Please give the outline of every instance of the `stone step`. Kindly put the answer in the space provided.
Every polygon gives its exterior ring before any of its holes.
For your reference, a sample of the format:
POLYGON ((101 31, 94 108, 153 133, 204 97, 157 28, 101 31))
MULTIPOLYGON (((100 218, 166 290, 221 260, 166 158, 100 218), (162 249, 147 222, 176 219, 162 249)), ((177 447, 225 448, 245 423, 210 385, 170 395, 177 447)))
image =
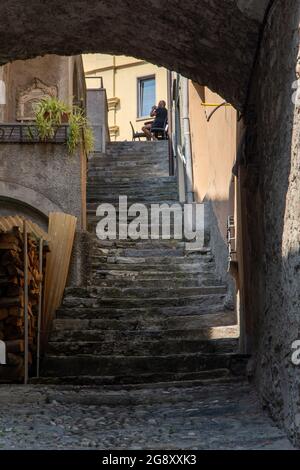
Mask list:
POLYGON ((147 257, 135 256, 130 257, 128 256, 103 256, 102 249, 101 247, 96 246, 94 251, 95 253, 95 257, 105 258, 107 262, 117 264, 115 263, 121 264, 132 265, 136 264, 159 265, 164 264, 164 266, 171 265, 188 265, 198 265, 204 264, 215 265, 214 258, 210 253, 205 251, 201 252, 191 253, 186 252, 182 255, 176 257, 164 256, 163 250, 159 255, 145 256, 147 257))
MULTIPOLYGON (((189 327, 189 321, 184 321, 185 328, 181 329, 170 329, 165 321, 163 328, 157 329, 144 329, 146 328, 138 329, 132 321, 128 321, 128 327, 131 328, 134 324, 136 329, 125 329, 124 326, 126 320, 123 316, 123 321, 120 323, 121 329, 115 329, 83 328, 77 319, 63 320, 65 321, 55 319, 51 336, 51 342, 105 342, 114 343, 116 347, 122 342, 132 346, 142 342, 146 344, 150 341, 158 342, 173 341, 197 341, 205 343, 208 341, 212 341, 232 339, 237 340, 239 336, 239 325, 223 326, 218 326, 195 329, 189 327)), ((89 324, 86 320, 82 320, 83 324, 89 326, 89 324)), ((179 321, 179 325, 184 324, 179 321)))
POLYGON ((154 163, 165 167, 169 167, 169 161, 164 154, 159 152, 150 154, 146 152, 132 152, 134 151, 128 152, 124 151, 115 153, 113 152, 105 154, 98 153, 90 157, 88 162, 89 166, 100 165, 104 163, 111 164, 117 164, 124 165, 128 162, 129 166, 132 162, 137 165, 144 164, 149 164, 154 163))
MULTIPOLYGON (((154 155, 164 155, 167 160, 168 157, 168 146, 160 144, 156 145, 150 143, 144 142, 135 142, 134 145, 128 145, 127 141, 126 143, 117 142, 115 143, 109 143, 106 148, 105 155, 117 155, 138 154, 145 154, 149 156, 154 155)), ((93 155, 101 155, 101 152, 94 152, 93 155)))
POLYGON ((146 335, 137 334, 134 336, 118 334, 111 341, 107 340, 106 334, 99 335, 99 331, 82 331, 80 330, 76 332, 72 331, 65 334, 54 334, 49 344, 48 351, 49 355, 54 356, 93 355, 102 355, 107 356, 111 355, 124 356, 146 356, 199 353, 213 354, 214 353, 234 353, 238 351, 238 339, 234 338, 230 339, 211 340, 191 339, 185 339, 180 337, 180 332, 176 332, 178 338, 170 338, 161 334, 161 338, 156 339, 155 336, 144 339, 146 335))
MULTIPOLYGON (((132 279, 136 276, 141 276, 141 279, 146 277, 159 275, 159 273, 166 273, 166 276, 170 275, 177 277, 185 274, 204 275, 214 273, 214 265, 204 264, 200 265, 184 264, 169 264, 166 268, 162 263, 161 265, 157 264, 129 263, 118 264, 112 263, 107 264, 101 263, 95 259, 91 266, 93 275, 101 276, 109 274, 117 276, 125 276, 132 279)), ((165 279, 163 275, 161 279, 165 279)))
POLYGON ((91 259, 99 261, 99 263, 105 262, 108 266, 112 265, 123 265, 127 266, 131 269, 132 266, 157 266, 163 266, 163 268, 175 266, 178 267, 182 265, 185 266, 197 267, 206 266, 215 266, 214 259, 211 255, 204 253, 188 254, 172 257, 174 256, 166 256, 163 252, 159 255, 147 256, 144 257, 140 256, 121 256, 104 254, 101 248, 96 248, 91 255, 91 259))
MULTIPOLYGON (((127 239, 123 240, 118 239, 116 240, 100 240, 95 234, 91 234, 95 248, 95 250, 102 249, 112 250, 117 249, 123 250, 126 249, 146 250, 150 250, 154 249, 159 251, 168 250, 185 249, 184 254, 186 254, 186 242, 184 241, 172 239, 164 240, 151 239, 145 240, 138 239, 138 240, 127 239)), ((197 254, 211 254, 211 251, 209 247, 203 247, 201 251, 197 251, 197 254)))
POLYGON ((171 298, 166 296, 155 296, 146 298, 140 297, 141 298, 129 297, 108 297, 110 296, 99 298, 82 298, 68 297, 63 300, 63 307, 72 308, 84 307, 91 308, 101 307, 118 308, 131 308, 142 307, 146 302, 152 305, 150 307, 178 307, 185 306, 202 308, 206 308, 209 306, 215 306, 224 305, 226 298, 226 293, 222 294, 203 294, 186 296, 182 297, 173 295, 171 298))
MULTIPOLYGON (((95 197, 105 197, 109 200, 113 201, 117 200, 119 202, 119 196, 130 198, 134 197, 138 198, 143 198, 152 202, 151 197, 153 197, 154 203, 159 196, 160 201, 165 199, 174 200, 178 199, 178 187, 172 183, 163 185, 159 184, 151 186, 136 186, 128 184, 121 184, 111 185, 108 183, 104 184, 101 182, 98 183, 88 184, 87 195, 95 197)), ((143 202, 143 199, 140 201, 143 202)))
POLYGON ((155 176, 162 177, 173 177, 169 172, 169 164, 155 159, 149 160, 142 159, 135 160, 103 159, 90 162, 88 166, 88 177, 93 176, 99 177, 100 179, 106 174, 108 177, 112 176, 116 176, 140 179, 143 175, 154 178, 155 176))
MULTIPOLYGON (((108 257, 113 258, 115 257, 119 259, 126 258, 138 259, 159 258, 181 258, 186 257, 187 261, 192 254, 187 254, 185 247, 185 243, 183 242, 177 245, 180 246, 166 246, 162 248, 154 246, 139 244, 140 248, 135 245, 128 245, 122 248, 111 245, 111 247, 105 247, 100 243, 96 245, 93 251, 94 255, 97 255, 101 257, 108 257)), ((211 256, 210 252, 209 252, 204 249, 196 253, 199 260, 202 258, 209 262, 213 263, 214 261, 212 257, 210 257, 211 261, 208 261, 209 257, 207 255, 211 256)))
MULTIPOLYGON (((166 238, 175 238, 175 234, 179 241, 188 241, 185 236, 184 224, 179 222, 176 226, 176 234, 174 230, 175 225, 172 219, 170 223, 165 227, 163 227, 163 222, 150 224, 150 223, 141 224, 138 222, 140 226, 135 225, 134 229, 134 233, 138 232, 139 239, 146 236, 140 234, 146 234, 147 238, 155 237, 166 238), (178 236, 178 229, 180 232, 178 236)), ((135 219, 135 217, 126 220, 119 223, 118 216, 117 218, 113 217, 114 218, 99 217, 96 216, 88 218, 88 231, 96 233, 97 224, 105 220, 106 227, 108 223, 112 224, 116 221, 116 232, 111 234, 111 238, 118 239, 120 234, 120 229, 122 228, 126 229, 131 222, 135 219)), ((113 231, 114 229, 114 225, 110 225, 113 231)), ((107 229, 104 235, 107 236, 107 229)), ((102 224, 100 229, 103 231, 102 224)))
POLYGON ((145 188, 158 187, 162 187, 177 186, 177 177, 172 176, 160 177, 159 175, 146 177, 144 174, 142 180, 141 178, 131 177, 124 173, 123 175, 119 177, 114 176, 110 177, 104 177, 103 173, 99 176, 92 176, 89 174, 88 178, 88 182, 89 186, 97 185, 100 184, 104 186, 109 185, 112 187, 120 185, 123 186, 128 186, 141 187, 144 185, 145 188))
POLYGON ((69 306, 60 307, 58 315, 61 317, 62 313, 65 318, 75 318, 71 311, 76 311, 77 318, 101 318, 107 316, 114 318, 119 318, 120 314, 125 313, 131 318, 138 314, 143 314, 146 321, 154 321, 154 316, 160 316, 162 320, 180 317, 190 318, 197 315, 200 321, 202 315, 213 314, 224 310, 224 297, 218 297, 219 303, 212 302, 212 297, 206 296, 206 298, 203 297, 201 303, 199 302, 195 305, 191 302, 187 304, 178 306, 146 304, 145 300, 138 305, 113 305, 100 304, 96 299, 76 299, 76 302, 69 302, 69 306))
MULTIPOLYGON (((172 205, 177 203, 178 199, 177 195, 167 194, 150 194, 146 195, 142 193, 134 195, 127 195, 127 201, 129 205, 138 204, 165 204, 172 205)), ((87 203, 95 204, 97 208, 100 204, 107 203, 117 206, 119 203, 119 196, 126 196, 126 194, 119 193, 112 196, 108 194, 97 195, 92 192, 87 194, 87 203)))
POLYGON ((113 153, 102 154, 98 154, 93 156, 89 159, 88 166, 93 168, 99 166, 109 164, 113 165, 122 166, 122 163, 126 170, 126 164, 128 164, 130 169, 133 165, 140 166, 145 165, 149 165, 153 164, 158 165, 165 167, 169 167, 169 162, 163 154, 159 153, 148 154, 147 152, 116 152, 118 153, 111 152, 113 153))
MULTIPOLYGON (((144 152, 148 155, 156 154, 161 153, 167 157, 168 153, 168 141, 150 142, 144 141, 134 142, 130 142, 124 141, 126 142, 111 142, 106 145, 106 155, 112 154, 116 153, 117 154, 131 153, 144 152)), ((94 151, 93 156, 101 153, 95 152, 94 151)))
POLYGON ((135 376, 138 383, 143 381, 143 375, 148 374, 156 374, 161 376, 163 381, 164 375, 166 380, 170 380, 170 374, 185 374, 205 371, 217 369, 227 369, 234 375, 240 376, 245 374, 248 360, 247 356, 229 353, 227 354, 213 354, 192 353, 188 354, 180 354, 160 356, 113 356, 93 355, 55 356, 48 355, 45 359, 43 368, 47 373, 47 377, 87 376, 87 375, 98 376, 135 376))
POLYGON ((112 248, 97 247, 94 252, 96 252, 105 256, 115 257, 122 258, 126 257, 135 258, 161 257, 181 257, 186 255, 185 246, 184 242, 181 247, 161 248, 139 248, 135 247, 119 248, 110 247, 112 248))
MULTIPOLYGON (((58 385, 71 386, 74 391, 70 397, 61 394, 58 398, 56 392, 51 393, 51 388, 47 388, 47 397, 48 401, 55 400, 59 402, 63 400, 71 400, 72 404, 76 404, 78 401, 89 405, 94 404, 99 404, 103 406, 122 405, 131 406, 135 403, 139 403, 145 405, 145 396, 140 396, 138 390, 148 388, 151 392, 148 403, 161 403, 167 401, 172 402, 173 394, 161 393, 160 388, 170 387, 174 388, 189 387, 200 387, 221 384, 240 382, 246 381, 245 375, 234 375, 227 369, 215 369, 212 370, 190 373, 141 374, 138 376, 119 375, 115 376, 93 376, 89 375, 75 376, 49 377, 31 378, 30 383, 34 385, 46 385, 47 387, 58 385), (124 391, 133 389, 137 392, 135 399, 124 397, 124 391), (77 390, 74 390, 74 386, 79 386, 82 393, 82 386, 84 386, 84 394, 80 394, 77 390), (117 389, 122 389, 122 396, 116 393, 117 389), (159 390, 159 395, 153 395, 153 390, 159 390), (111 391, 107 393, 107 387, 114 387, 111 391), (92 393, 85 387, 92 386, 92 393), (100 390, 94 388, 100 386, 100 390)), ((195 397, 191 394, 184 399, 192 402, 195 397)))
MULTIPOLYGON (((96 214, 97 209, 100 203, 96 202, 88 202, 87 205, 87 209, 88 213, 92 213, 96 214)), ((168 199, 164 199, 166 200, 160 200, 159 203, 161 205, 165 204, 169 205, 173 204, 180 205, 183 207, 183 204, 176 200, 176 201, 168 199)), ((149 214, 151 209, 151 204, 153 204, 157 205, 157 202, 150 201, 143 202, 143 204, 147 207, 149 214)), ((115 208, 117 215, 119 212, 119 205, 117 204, 115 208)))
MULTIPOLYGON (((124 211, 124 210, 119 211, 119 203, 114 209, 118 219, 121 217, 125 219, 132 220, 136 218, 137 217, 136 213, 130 214, 129 213, 129 209, 124 211)), ((98 205, 95 203, 88 203, 87 206, 87 215, 93 217, 95 217, 97 214, 98 205)), ((147 203, 143 204, 143 206, 145 206, 147 210, 148 214, 148 219, 150 223, 154 217, 153 215, 151 219, 151 213, 152 209, 151 204, 147 203)), ((182 203, 178 202, 176 202, 176 211, 178 206, 182 208, 182 214, 184 214, 184 207, 182 203)), ((173 214, 172 213, 171 216, 171 222, 174 218, 173 214)), ((156 203, 155 206, 155 210, 157 206, 157 204, 156 203)), ((162 219, 162 215, 160 215, 160 219, 162 219)), ((171 211, 172 207, 170 207, 171 211)))
POLYGON ((129 141, 111 142, 107 143, 106 149, 107 151, 121 148, 122 149, 129 149, 131 148, 136 149, 140 149, 145 148, 148 153, 152 149, 156 151, 159 149, 161 149, 165 151, 168 149, 168 141, 149 141, 143 140, 145 141, 129 141))
POLYGON ((101 166, 100 165, 94 166, 89 168, 88 173, 88 179, 101 181, 101 179, 116 178, 122 178, 126 175, 126 179, 130 180, 139 178, 140 181, 144 177, 149 178, 153 178, 156 176, 160 178, 165 177, 170 177, 168 169, 161 166, 157 164, 139 166, 135 165, 131 167, 124 168, 124 165, 120 167, 115 164, 101 166))
POLYGON ((93 342, 113 342, 117 345, 121 342, 125 341, 129 344, 138 342, 159 341, 187 341, 196 340, 201 342, 222 340, 227 339, 238 339, 239 335, 239 326, 236 324, 232 324, 234 320, 233 315, 228 323, 232 323, 227 326, 203 326, 200 322, 199 318, 192 319, 179 317, 173 318, 169 326, 167 318, 164 322, 157 317, 153 317, 153 328, 150 319, 145 319, 136 315, 127 319, 124 315, 116 319, 120 322, 114 321, 114 330, 106 327, 111 325, 104 320, 110 320, 103 315, 101 320, 92 320, 72 318, 68 319, 55 319, 53 323, 53 331, 51 335, 51 342, 66 342, 70 341, 93 342), (198 328, 194 329, 196 324, 198 328))
MULTIPOLYGON (((204 278, 187 280, 183 279, 179 279, 175 280, 171 278, 164 279, 164 284, 170 289, 183 288, 198 287, 202 287, 223 286, 222 280, 216 279, 215 275, 209 276, 205 276, 204 278)), ((100 282, 102 287, 113 287, 121 289, 124 288, 130 288, 132 285, 132 280, 114 278, 112 279, 104 279, 100 282)), ((144 288, 161 289, 162 285, 162 280, 153 278, 145 279, 143 280, 136 278, 134 283, 134 287, 139 289, 144 288)), ((92 279, 89 280, 90 286, 92 285, 92 279)))
POLYGON ((218 286, 190 287, 178 287, 171 289, 166 283, 166 289, 154 289, 153 287, 145 288, 140 288, 135 286, 120 288, 114 286, 110 287, 100 286, 91 286, 87 288, 67 288, 65 291, 65 297, 63 303, 64 307, 70 299, 73 303, 73 299, 82 298, 98 299, 101 300, 105 298, 116 298, 131 299, 129 298, 137 299, 144 298, 146 299, 157 298, 158 295, 161 299, 175 297, 185 298, 205 295, 226 294, 227 290, 226 286, 222 285, 218 286))
POLYGON ((117 182, 112 183, 101 180, 98 180, 94 182, 88 182, 88 187, 87 192, 90 194, 95 192, 95 194, 105 194, 109 197, 113 197, 114 191, 118 191, 118 195, 129 196, 135 195, 144 194, 149 196, 158 194, 158 195, 162 196, 162 199, 169 195, 177 194, 178 191, 177 184, 171 181, 167 183, 158 181, 152 184, 145 183, 145 186, 141 183, 131 184, 129 180, 129 182, 117 182))
POLYGON ((196 280, 201 283, 205 281, 206 278, 214 275, 214 269, 204 269, 199 272, 185 272, 171 271, 169 270, 166 272, 162 270, 158 271, 154 269, 145 271, 118 270, 118 269, 111 270, 106 268, 102 269, 94 267, 93 271, 90 276, 90 283, 96 283, 109 280, 113 281, 118 280, 130 282, 137 282, 150 280, 167 282, 170 280, 178 281, 176 280, 196 280))
POLYGON ((87 196, 88 202, 94 202, 100 204, 104 202, 115 205, 119 205, 120 201, 120 197, 127 196, 127 201, 128 205, 150 203, 155 204, 159 204, 163 200, 168 200, 170 204, 176 204, 178 199, 177 190, 172 191, 167 189, 166 190, 154 191, 150 190, 150 191, 143 190, 141 187, 139 191, 133 189, 131 190, 125 190, 120 187, 114 188, 100 188, 96 189, 89 188, 87 192, 87 196))
POLYGON ((76 308, 70 309, 60 308, 57 313, 57 317, 54 321, 53 330, 96 330, 141 331, 145 330, 158 331, 172 330, 181 331, 188 331, 190 335, 192 330, 199 332, 200 337, 219 337, 224 334, 222 328, 226 328, 226 336, 229 334, 227 330, 228 327, 236 329, 236 324, 237 320, 235 312, 229 311, 216 313, 216 311, 212 312, 206 310, 199 314, 192 313, 188 315, 185 311, 177 312, 172 311, 167 314, 163 315, 156 311, 148 312, 144 309, 109 309, 105 310, 101 309, 94 309, 76 308))

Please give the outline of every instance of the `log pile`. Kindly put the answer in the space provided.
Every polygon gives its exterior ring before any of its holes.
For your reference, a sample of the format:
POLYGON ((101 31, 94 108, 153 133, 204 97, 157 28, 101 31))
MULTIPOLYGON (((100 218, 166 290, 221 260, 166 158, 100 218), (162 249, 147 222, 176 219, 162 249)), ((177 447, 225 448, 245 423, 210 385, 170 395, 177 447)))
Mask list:
MULTIPOLYGON (((0 233, 0 340, 5 341, 7 349, 7 365, 0 368, 0 381, 5 382, 11 381, 14 382, 24 380, 24 365, 25 331, 24 325, 25 317, 24 303, 25 299, 24 246, 24 237, 22 231, 19 227, 15 227, 8 232, 0 233)), ((39 269, 39 242, 32 233, 28 233, 28 322, 29 344, 29 368, 33 366, 35 360, 37 347, 38 315, 39 294, 44 273, 40 274, 39 269)), ((43 251, 43 264, 44 270, 46 265, 47 244, 43 251)))

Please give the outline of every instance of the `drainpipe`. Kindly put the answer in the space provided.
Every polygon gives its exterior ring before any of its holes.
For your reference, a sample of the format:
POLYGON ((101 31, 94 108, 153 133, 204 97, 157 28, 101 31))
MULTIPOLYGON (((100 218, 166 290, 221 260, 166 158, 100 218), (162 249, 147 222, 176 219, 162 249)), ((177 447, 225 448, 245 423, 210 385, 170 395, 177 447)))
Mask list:
POLYGON ((169 114, 168 121, 169 127, 168 125, 169 139, 169 173, 172 177, 173 176, 175 175, 174 170, 174 163, 173 142, 173 105, 172 86, 173 82, 172 77, 172 72, 168 70, 167 73, 167 77, 168 99, 168 104, 169 114))
POLYGON ((183 114, 182 119, 183 119, 184 141, 184 151, 186 162, 186 180, 187 202, 189 203, 194 203, 193 180, 193 166, 192 157, 191 134, 190 129, 189 106, 189 79, 182 77, 182 110, 183 114))

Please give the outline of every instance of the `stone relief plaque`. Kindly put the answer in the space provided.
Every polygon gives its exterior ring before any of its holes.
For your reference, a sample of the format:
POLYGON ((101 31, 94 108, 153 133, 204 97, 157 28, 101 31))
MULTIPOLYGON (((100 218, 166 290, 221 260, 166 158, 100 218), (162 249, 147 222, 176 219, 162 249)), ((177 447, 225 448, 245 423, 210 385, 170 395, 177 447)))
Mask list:
POLYGON ((56 86, 49 86, 45 84, 37 78, 35 78, 33 83, 30 87, 20 91, 18 96, 17 103, 17 121, 33 121, 35 118, 35 107, 37 103, 43 99, 51 97, 57 97, 58 91, 56 86))

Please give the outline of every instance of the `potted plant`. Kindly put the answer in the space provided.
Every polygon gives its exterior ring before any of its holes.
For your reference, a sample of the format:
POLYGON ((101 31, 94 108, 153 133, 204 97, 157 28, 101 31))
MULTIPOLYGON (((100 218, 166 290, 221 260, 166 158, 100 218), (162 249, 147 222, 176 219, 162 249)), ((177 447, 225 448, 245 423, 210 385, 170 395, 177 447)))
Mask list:
POLYGON ((37 104, 35 110, 36 125, 37 125, 40 137, 42 140, 46 140, 48 138, 53 138, 56 130, 63 122, 66 123, 69 121, 69 117, 70 111, 65 104, 54 97, 50 97, 44 99, 37 104))
POLYGON ((55 136, 56 131, 59 126, 63 124, 69 124, 69 129, 67 143, 68 150, 72 154, 74 153, 78 145, 83 144, 86 153, 92 152, 94 148, 94 138, 93 131, 88 122, 83 110, 79 107, 75 106, 71 109, 64 103, 56 98, 52 97, 44 99, 37 104, 35 112, 36 123, 39 135, 42 140, 51 139, 55 136))

